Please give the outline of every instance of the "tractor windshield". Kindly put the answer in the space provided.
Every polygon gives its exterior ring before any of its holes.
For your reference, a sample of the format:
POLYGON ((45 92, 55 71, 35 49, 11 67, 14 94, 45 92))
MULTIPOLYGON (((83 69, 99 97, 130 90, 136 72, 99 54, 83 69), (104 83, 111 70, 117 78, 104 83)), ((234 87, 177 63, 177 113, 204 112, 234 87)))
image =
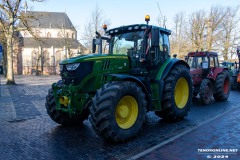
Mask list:
POLYGON ((117 34, 113 36, 112 35, 110 41, 111 46, 111 50, 110 53, 115 54, 126 54, 126 55, 133 51, 137 53, 140 49, 142 40, 143 40, 144 31, 137 31, 135 32, 131 32, 119 34, 117 34))
POLYGON ((206 57, 188 57, 187 61, 190 67, 193 68, 202 68, 202 62, 208 62, 208 58, 206 57))

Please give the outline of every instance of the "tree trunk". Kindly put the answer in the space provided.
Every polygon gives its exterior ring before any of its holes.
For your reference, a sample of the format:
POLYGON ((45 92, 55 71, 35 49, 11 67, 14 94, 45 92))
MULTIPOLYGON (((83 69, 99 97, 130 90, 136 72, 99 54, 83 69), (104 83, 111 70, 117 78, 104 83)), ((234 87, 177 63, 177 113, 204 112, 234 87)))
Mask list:
POLYGON ((11 85, 16 84, 14 78, 13 63, 13 53, 12 46, 13 48, 12 39, 12 35, 9 35, 7 38, 7 80, 6 84, 9 85, 11 85))

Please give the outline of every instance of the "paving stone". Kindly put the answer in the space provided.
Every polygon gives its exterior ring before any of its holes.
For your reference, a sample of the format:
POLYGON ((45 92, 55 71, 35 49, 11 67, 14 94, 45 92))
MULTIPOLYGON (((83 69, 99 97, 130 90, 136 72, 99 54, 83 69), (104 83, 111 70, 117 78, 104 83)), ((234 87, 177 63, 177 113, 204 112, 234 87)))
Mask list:
POLYGON ((220 146, 233 146, 239 143, 238 139, 240 139, 237 133, 239 126, 236 122, 239 122, 239 113, 235 109, 240 107, 239 100, 239 92, 233 92, 231 93, 228 101, 219 103, 213 101, 210 106, 202 106, 197 102, 193 103, 191 111, 187 117, 182 121, 174 123, 168 123, 156 116, 153 112, 149 112, 146 116, 146 120, 140 132, 131 140, 125 143, 116 144, 105 141, 93 132, 90 122, 86 119, 83 126, 75 127, 64 127, 52 121, 45 111, 45 97, 52 83, 56 82, 61 78, 58 76, 21 76, 17 75, 15 79, 18 85, 12 86, 4 86, 6 80, 1 80, 4 87, 4 96, 0 97, 0 160, 10 160, 55 159, 61 160, 72 159, 128 159, 146 150, 188 130, 197 126, 207 120, 226 111, 233 110, 235 114, 231 114, 231 117, 222 116, 208 128, 204 128, 205 132, 199 133, 193 132, 189 133, 190 139, 183 139, 177 144, 177 140, 168 144, 171 148, 161 148, 160 152, 165 152, 160 156, 157 154, 151 154, 151 159, 161 159, 162 155, 171 159, 182 159, 181 155, 187 155, 192 152, 192 158, 197 155, 197 148, 213 147, 220 146), (190 148, 190 150, 183 150, 183 148, 190 148), (224 123, 220 120, 227 119, 224 123), (200 139, 200 141, 192 141, 196 139, 200 139), (213 139, 210 142, 208 138, 213 139))

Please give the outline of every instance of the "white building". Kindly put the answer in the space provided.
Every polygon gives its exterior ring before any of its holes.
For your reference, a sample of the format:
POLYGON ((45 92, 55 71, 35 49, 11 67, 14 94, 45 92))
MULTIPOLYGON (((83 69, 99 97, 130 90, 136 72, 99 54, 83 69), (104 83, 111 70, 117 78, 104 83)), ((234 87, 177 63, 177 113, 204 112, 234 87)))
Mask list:
POLYGON ((19 35, 20 39, 19 52, 16 58, 17 60, 15 72, 19 74, 34 74, 37 72, 45 74, 54 74, 58 73, 58 65, 61 60, 81 54, 86 52, 86 50, 77 40, 77 32, 75 28, 68 17, 66 13, 54 12, 31 12, 29 11, 24 14, 24 16, 28 17, 26 22, 20 22, 19 26, 20 30, 20 34, 19 35), (26 30, 26 26, 30 26, 31 29, 26 30))

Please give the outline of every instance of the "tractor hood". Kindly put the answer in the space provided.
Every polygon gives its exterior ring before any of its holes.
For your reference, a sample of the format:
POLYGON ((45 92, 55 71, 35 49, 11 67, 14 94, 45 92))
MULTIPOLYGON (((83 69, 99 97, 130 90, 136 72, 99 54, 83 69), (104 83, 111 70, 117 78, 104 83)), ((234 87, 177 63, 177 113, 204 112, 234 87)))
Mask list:
POLYGON ((94 61, 108 59, 120 59, 118 60, 123 59, 121 60, 125 59, 128 60, 128 56, 126 55, 122 55, 118 54, 120 55, 114 54, 116 55, 110 54, 89 54, 87 55, 82 55, 75 57, 63 60, 60 63, 60 65, 75 63, 84 62, 90 61, 94 61))

